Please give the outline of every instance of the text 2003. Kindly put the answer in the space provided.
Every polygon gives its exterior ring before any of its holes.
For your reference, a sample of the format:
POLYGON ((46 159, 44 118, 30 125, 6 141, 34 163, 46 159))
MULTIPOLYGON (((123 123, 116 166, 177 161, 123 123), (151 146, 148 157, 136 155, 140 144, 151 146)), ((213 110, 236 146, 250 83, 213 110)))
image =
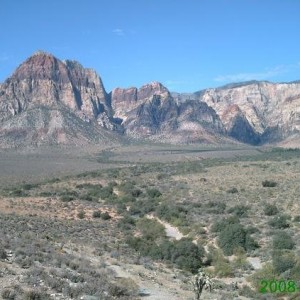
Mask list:
POLYGON ((263 293, 287 292, 289 293, 298 292, 300 291, 300 287, 297 287, 296 282, 292 280, 267 280, 261 280, 260 283, 260 292, 263 293))

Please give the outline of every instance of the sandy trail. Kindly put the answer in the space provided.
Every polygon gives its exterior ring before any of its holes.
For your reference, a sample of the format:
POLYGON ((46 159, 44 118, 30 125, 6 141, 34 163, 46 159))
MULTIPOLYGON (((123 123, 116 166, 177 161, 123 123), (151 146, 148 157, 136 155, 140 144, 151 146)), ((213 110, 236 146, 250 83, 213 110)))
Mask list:
POLYGON ((185 237, 178 229, 179 228, 175 227, 168 223, 164 221, 163 221, 157 217, 156 217, 152 215, 147 215, 146 217, 149 219, 154 219, 156 220, 165 227, 166 236, 170 238, 175 238, 173 239, 179 240, 185 237))

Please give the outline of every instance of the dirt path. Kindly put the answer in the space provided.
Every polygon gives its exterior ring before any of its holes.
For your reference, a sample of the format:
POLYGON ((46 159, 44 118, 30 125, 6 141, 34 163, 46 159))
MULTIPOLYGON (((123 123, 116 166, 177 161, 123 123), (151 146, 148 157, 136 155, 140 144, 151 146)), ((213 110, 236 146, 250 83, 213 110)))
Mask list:
POLYGON ((177 229, 179 228, 175 227, 168 223, 164 221, 163 221, 157 217, 156 217, 152 215, 146 215, 146 217, 150 219, 154 219, 156 220, 165 227, 166 235, 167 237, 177 239, 175 240, 179 240, 183 238, 185 236, 177 229))

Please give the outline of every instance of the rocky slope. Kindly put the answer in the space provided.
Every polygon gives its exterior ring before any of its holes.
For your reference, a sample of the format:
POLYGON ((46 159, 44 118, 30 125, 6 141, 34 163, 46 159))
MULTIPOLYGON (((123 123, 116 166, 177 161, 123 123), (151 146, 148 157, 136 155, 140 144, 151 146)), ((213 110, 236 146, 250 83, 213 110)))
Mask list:
POLYGON ((299 82, 274 84, 276 83, 251 81, 237 84, 231 84, 220 88, 212 89, 208 89, 188 95, 174 94, 174 98, 181 103, 187 101, 186 99, 193 99, 204 102, 214 109, 220 118, 229 136, 246 143, 255 144, 276 143, 291 139, 300 141, 300 86, 299 82))
POLYGON ((116 118, 122 119, 122 124, 127 135, 136 138, 140 138, 168 142, 184 143, 189 142, 216 142, 218 137, 220 138, 225 132, 221 121, 215 111, 204 102, 194 101, 178 104, 171 95, 169 91, 161 84, 157 82, 153 82, 143 86, 139 89, 135 88, 123 89, 118 88, 113 90, 111 94, 111 102, 116 118))
POLYGON ((6 80, 1 86, 0 93, 0 121, 1 125, 0 132, 0 141, 2 147, 16 146, 24 144, 63 143, 70 143, 81 144, 87 141, 107 141, 117 139, 110 133, 119 126, 114 122, 108 96, 98 75, 92 70, 83 68, 79 63, 72 61, 61 61, 50 54, 43 52, 37 52, 18 67, 11 77, 6 80))
POLYGON ((93 70, 84 68, 77 61, 62 61, 45 52, 37 52, 20 65, 10 78, 0 85, 0 147, 48 144, 79 144, 116 141, 124 134, 130 138, 152 140, 162 142, 180 143, 201 142, 217 143, 237 141, 256 145, 270 143, 277 143, 300 146, 300 82, 275 84, 268 82, 259 82, 255 81, 229 85, 219 88, 205 90, 191 94, 170 93, 161 83, 153 82, 138 88, 133 87, 127 89, 117 88, 107 94, 100 78, 93 70))

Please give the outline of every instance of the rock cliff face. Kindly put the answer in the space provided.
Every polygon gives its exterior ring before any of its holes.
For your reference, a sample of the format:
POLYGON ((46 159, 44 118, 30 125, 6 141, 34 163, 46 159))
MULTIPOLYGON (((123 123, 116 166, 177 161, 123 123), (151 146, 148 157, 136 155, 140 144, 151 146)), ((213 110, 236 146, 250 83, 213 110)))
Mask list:
POLYGON ((277 143, 283 141, 292 137, 300 142, 300 86, 299 82, 277 84, 276 83, 252 81, 238 84, 231 84, 220 88, 203 90, 192 94, 182 94, 174 93, 173 95, 177 102, 183 103, 189 99, 193 99, 197 101, 202 101, 215 110, 226 130, 227 134, 237 140, 245 143, 254 144, 277 143))
POLYGON ((167 89, 161 84, 157 82, 153 82, 143 86, 139 89, 135 88, 123 89, 118 88, 112 91, 111 96, 112 107, 115 113, 114 117, 121 119, 127 135, 136 138, 147 138, 151 140, 174 142, 192 142, 213 140, 214 136, 224 132, 223 125, 213 109, 209 108, 206 104, 195 101, 178 105, 167 89))
POLYGON ((217 143, 237 141, 256 145, 268 143, 277 143, 300 146, 300 82, 284 83, 279 84, 255 81, 229 85, 219 88, 205 90, 191 94, 170 93, 161 83, 153 82, 138 88, 133 87, 127 89, 117 88, 107 95, 100 77, 93 70, 84 68, 76 61, 62 61, 45 52, 37 52, 20 65, 10 78, 0 85, 0 147, 64 143, 81 144, 88 143, 118 141, 122 134, 131 138, 152 140, 162 142, 180 143, 203 142, 217 143))
POLYGON ((277 84, 266 82, 253 82, 242 86, 206 90, 200 98, 215 110, 220 117, 225 127, 230 135, 244 142, 257 143, 276 142, 286 138, 292 134, 300 132, 300 83, 287 83, 277 84), (230 109, 233 105, 239 108, 239 112, 230 117, 230 109), (242 136, 238 136, 244 128, 245 132, 242 136))
MULTIPOLYGON (((113 130, 117 128, 112 116, 111 108, 108 102, 109 98, 98 75, 92 70, 83 68, 79 63, 71 61, 61 61, 50 54, 42 52, 37 52, 18 67, 11 77, 6 80, 1 86, 0 95, 0 116, 2 144, 10 144, 4 142, 6 136, 10 136, 11 141, 15 137, 22 136, 25 143, 28 139, 28 143, 36 143, 52 141, 60 143, 67 143, 72 140, 76 140, 76 136, 79 143, 89 139, 93 130, 98 131, 98 136, 102 136, 99 131, 102 128, 113 130), (93 127, 90 133, 82 128, 93 127), (80 123, 78 127, 76 132, 76 126, 80 123), (88 127, 83 125, 90 124, 88 127)), ((93 140, 98 139, 96 134, 93 140)))

